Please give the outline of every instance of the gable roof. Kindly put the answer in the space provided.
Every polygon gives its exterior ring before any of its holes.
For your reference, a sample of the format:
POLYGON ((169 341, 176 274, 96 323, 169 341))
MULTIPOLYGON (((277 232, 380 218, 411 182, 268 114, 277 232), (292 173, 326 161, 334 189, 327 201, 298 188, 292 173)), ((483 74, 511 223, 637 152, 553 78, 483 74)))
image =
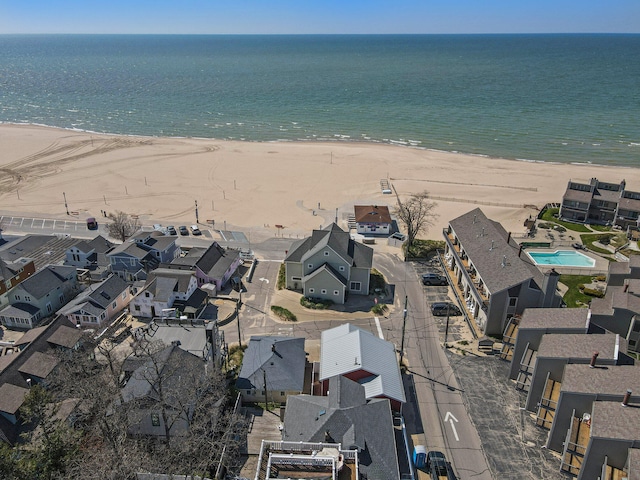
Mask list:
POLYGON ((499 223, 489 220, 481 209, 477 208, 450 221, 449 224, 484 283, 492 294, 497 293, 536 277, 538 271, 535 266, 518 256, 519 248, 513 241, 507 241, 509 235, 499 223))
POLYGON ((154 296, 157 301, 165 301, 169 299, 173 292, 184 293, 186 292, 194 276, 194 272, 187 270, 186 271, 167 268, 158 268, 150 273, 146 282, 146 287, 154 296))
POLYGON ((354 205, 355 219, 357 223, 391 223, 392 220, 387 206, 364 206, 354 205))
POLYGON ((617 360, 620 353, 626 352, 626 340, 619 335, 607 333, 608 334, 544 334, 541 339, 537 354, 537 358, 554 358, 590 360, 594 351, 599 353, 598 359, 617 360))
POLYGON ((272 391, 291 391, 302 392, 304 387, 304 377, 306 358, 306 354, 304 349, 305 339, 279 336, 253 336, 250 340, 248 347, 244 354, 242 366, 236 385, 240 389, 264 389, 264 381, 266 376, 267 390, 272 391))
POLYGON ((179 257, 171 261, 168 267, 171 268, 176 266, 187 267, 191 269, 198 268, 208 276, 212 278, 222 278, 229 269, 240 257, 240 250, 228 249, 221 247, 217 242, 213 242, 208 248, 193 248, 183 257, 179 257))
POLYGON ((75 275, 76 269, 71 266, 49 265, 33 274, 19 284, 18 287, 31 295, 36 299, 40 299, 50 292, 68 281, 67 277, 75 275))
POLYGON ((34 352, 23 364, 18 370, 21 373, 31 376, 37 377, 41 379, 45 379, 57 365, 60 361, 55 356, 41 352, 34 352))
POLYGON ((0 257, 9 262, 13 262, 17 261, 21 258, 29 258, 34 260, 36 271, 47 265, 62 263, 65 258, 67 249, 83 240, 75 238, 63 237, 51 235, 37 235, 29 234, 6 244, 0 247, 0 257))
POLYGON ((362 386, 346 378, 338 376, 329 380, 329 396, 296 395, 288 397, 285 413, 283 436, 284 441, 330 442, 341 443, 344 449, 358 448, 359 452, 359 469, 371 480, 386 480, 399 478, 399 471, 394 431, 390 403, 388 399, 379 399, 365 400, 362 386))
POLYGON ((369 372, 368 376, 359 381, 364 387, 367 398, 383 396, 405 403, 405 395, 400 371, 396 355, 395 348, 391 343, 381 339, 366 331, 347 323, 322 332, 321 337, 320 380, 324 380, 337 375, 343 375, 358 371, 369 372))
POLYGON ((8 383, 6 383, 0 386, 0 411, 2 411, 12 415, 16 413, 22 404, 29 390, 26 388, 21 387, 8 383))
POLYGON ((589 309, 583 308, 529 308, 524 310, 518 329, 555 329, 572 328, 579 329, 583 328, 586 334, 589 324, 591 315, 589 309))
POLYGON ((564 367, 564 371, 561 386, 561 391, 566 392, 600 394, 609 394, 623 396, 628 388, 635 392, 640 392, 640 366, 632 365, 627 365, 617 366, 613 365, 606 368, 592 368, 586 364, 569 364, 564 367))
POLYGON ((343 231, 337 224, 333 223, 320 230, 313 230, 311 237, 294 243, 284 261, 287 262, 302 262, 304 258, 320 250, 325 247, 329 247, 352 267, 363 268, 372 268, 373 250, 367 246, 354 241, 348 232, 343 231))
POLYGON ((61 325, 51 334, 47 340, 47 342, 54 346, 60 346, 69 349, 75 347, 83 336, 83 332, 77 328, 73 328, 65 325, 61 325))
POLYGON ((91 285, 60 309, 58 313, 68 315, 80 310, 83 310, 94 315, 100 315, 120 295, 129 288, 127 283, 115 274, 111 274, 108 278, 98 283, 91 285))
MULTIPOLYGON (((156 391, 160 380, 165 388, 169 388, 173 384, 180 381, 181 372, 197 372, 200 368, 204 373, 204 362, 196 356, 182 349, 175 343, 154 354, 154 359, 131 357, 124 361, 132 363, 137 367, 121 391, 122 399, 126 402, 136 399, 146 398, 157 399, 156 391), (159 375, 166 375, 161 380, 159 375), (154 368, 154 361, 158 368, 154 368)), ((170 394, 174 395, 178 392, 172 391, 170 394)))

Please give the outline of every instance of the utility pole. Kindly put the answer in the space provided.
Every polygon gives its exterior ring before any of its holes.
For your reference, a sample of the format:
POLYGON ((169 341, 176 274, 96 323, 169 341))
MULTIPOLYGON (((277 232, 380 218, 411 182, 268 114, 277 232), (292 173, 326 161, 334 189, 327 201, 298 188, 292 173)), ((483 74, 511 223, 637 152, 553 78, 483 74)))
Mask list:
POLYGON ((240 285, 239 298, 236 303, 236 315, 237 321, 238 335, 238 339, 240 348, 242 348, 241 334, 240 325, 239 310, 241 302, 242 286, 243 285, 240 285))
POLYGON ((405 305, 403 313, 403 318, 402 337, 401 341, 400 358, 400 365, 402 365, 404 351, 405 333, 406 326, 407 312, 408 300, 408 296, 405 296, 405 305))
POLYGON ((200 223, 199 222, 198 211, 198 204, 196 199, 195 201, 195 210, 196 224, 200 223))
POLYGON ((67 203, 66 196, 65 192, 63 192, 64 202, 67 216, 68 215, 69 215, 68 205, 67 203))

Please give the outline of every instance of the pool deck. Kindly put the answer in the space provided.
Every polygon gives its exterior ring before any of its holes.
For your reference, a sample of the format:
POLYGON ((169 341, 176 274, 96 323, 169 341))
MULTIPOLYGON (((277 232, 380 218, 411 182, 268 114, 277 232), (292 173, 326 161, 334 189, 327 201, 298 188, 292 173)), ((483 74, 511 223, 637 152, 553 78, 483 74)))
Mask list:
POLYGON ((595 263, 593 267, 564 266, 564 265, 535 265, 542 271, 546 271, 551 268, 554 268, 558 273, 574 275, 588 275, 605 274, 608 272, 609 260, 587 250, 582 250, 578 251, 572 250, 572 247, 562 246, 553 246, 549 248, 529 248, 524 251, 527 253, 552 253, 556 251, 573 251, 593 259, 595 263))

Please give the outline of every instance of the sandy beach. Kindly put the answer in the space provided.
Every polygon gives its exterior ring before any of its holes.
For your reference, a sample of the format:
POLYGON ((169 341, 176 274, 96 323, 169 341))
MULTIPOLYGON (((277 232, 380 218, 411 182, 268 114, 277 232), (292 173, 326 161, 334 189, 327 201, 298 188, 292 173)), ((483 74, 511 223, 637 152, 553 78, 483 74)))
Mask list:
POLYGON ((195 222, 195 205, 197 201, 200 224, 215 219, 215 228, 243 230, 253 242, 273 236, 303 236, 337 217, 343 228, 354 204, 396 205, 395 195, 382 194, 380 179, 388 179, 402 199, 411 194, 426 190, 436 203, 438 217, 434 226, 422 237, 438 239, 449 220, 479 205, 491 217, 516 234, 524 231, 523 221, 548 202, 560 202, 569 179, 584 180, 594 177, 617 183, 624 178, 631 189, 640 190, 640 169, 514 161, 388 145, 339 142, 301 142, 257 143, 208 139, 140 137, 96 134, 36 126, 1 124, 0 129, 0 209, 3 213, 30 214, 54 218, 66 218, 65 195, 71 214, 81 219, 119 210, 138 216, 143 224, 191 224, 195 222))

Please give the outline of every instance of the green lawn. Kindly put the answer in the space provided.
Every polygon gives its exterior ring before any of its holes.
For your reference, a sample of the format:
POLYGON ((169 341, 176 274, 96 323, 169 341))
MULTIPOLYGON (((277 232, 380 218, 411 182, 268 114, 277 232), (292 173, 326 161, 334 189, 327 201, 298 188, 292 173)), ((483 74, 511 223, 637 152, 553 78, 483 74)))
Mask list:
POLYGON ((608 239, 611 246, 616 247, 620 247, 627 242, 626 236, 622 233, 592 233, 590 234, 584 234, 580 235, 582 243, 590 250, 602 254, 612 254, 609 250, 598 247, 593 245, 594 242, 604 239, 608 239))
POLYGON ((569 308, 584 307, 589 303, 592 297, 584 294, 579 290, 578 285, 582 284, 584 285, 592 282, 592 277, 588 275, 561 275, 559 281, 569 288, 563 298, 564 301, 569 308))
POLYGON ((591 230, 586 226, 582 224, 567 222, 560 220, 553 215, 559 214, 559 208, 551 208, 553 209, 548 209, 542 214, 541 220, 561 225, 567 229, 578 232, 590 232, 591 230))

